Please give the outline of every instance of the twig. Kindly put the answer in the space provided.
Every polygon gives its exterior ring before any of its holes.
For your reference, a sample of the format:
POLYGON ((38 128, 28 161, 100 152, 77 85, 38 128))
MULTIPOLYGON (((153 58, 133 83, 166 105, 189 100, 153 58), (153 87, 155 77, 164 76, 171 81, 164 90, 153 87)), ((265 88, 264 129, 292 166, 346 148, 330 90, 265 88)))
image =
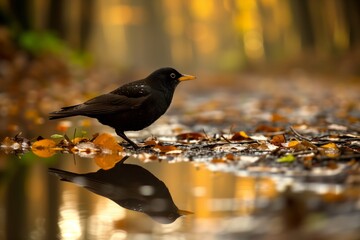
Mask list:
POLYGON ((231 144, 232 142, 223 135, 221 135, 221 139, 222 138, 227 142, 231 144))
POLYGON ((305 140, 311 142, 312 140, 311 139, 306 137, 302 135, 298 132, 291 126, 290 125, 290 130, 299 138, 303 140, 305 140))

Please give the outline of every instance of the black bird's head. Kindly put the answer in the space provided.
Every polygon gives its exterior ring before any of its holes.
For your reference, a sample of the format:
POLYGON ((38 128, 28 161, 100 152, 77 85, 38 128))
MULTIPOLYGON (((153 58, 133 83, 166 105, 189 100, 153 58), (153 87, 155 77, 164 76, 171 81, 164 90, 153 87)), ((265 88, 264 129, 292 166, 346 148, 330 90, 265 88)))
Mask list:
POLYGON ((177 85, 182 81, 193 80, 197 78, 194 76, 182 74, 180 73, 176 70, 170 67, 164 67, 166 68, 161 68, 155 71, 149 75, 146 79, 149 85, 153 88, 162 90, 166 89, 169 90, 174 91, 177 85))

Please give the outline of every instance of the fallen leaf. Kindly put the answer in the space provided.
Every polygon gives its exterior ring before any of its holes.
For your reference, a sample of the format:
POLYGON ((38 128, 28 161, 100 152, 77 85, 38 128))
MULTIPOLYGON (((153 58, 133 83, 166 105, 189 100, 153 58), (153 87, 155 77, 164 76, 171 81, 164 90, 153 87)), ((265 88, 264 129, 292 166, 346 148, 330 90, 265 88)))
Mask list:
POLYGON ((294 155, 290 154, 289 154, 287 155, 286 155, 282 157, 277 159, 276 162, 281 163, 290 163, 296 160, 296 157, 294 155))
POLYGON ((283 130, 283 129, 279 127, 275 127, 267 125, 260 125, 256 128, 255 132, 278 132, 283 130))
POLYGON ((277 135, 273 136, 270 142, 272 144, 277 146, 281 146, 283 142, 284 143, 286 142, 285 137, 283 134, 279 134, 281 135, 277 135))
POLYGON ((165 153, 167 153, 180 150, 181 152, 181 150, 176 147, 171 145, 167 145, 165 146, 157 144, 157 145, 154 146, 154 150, 158 152, 165 153))
POLYGON ((56 152, 56 148, 55 150, 56 145, 55 141, 48 139, 43 139, 33 143, 31 149, 32 147, 32 152, 36 155, 40 157, 47 158, 53 156, 56 152))
POLYGON ((247 140, 251 138, 243 131, 238 131, 240 132, 236 132, 231 138, 232 141, 236 141, 247 140))
POLYGON ((114 136, 111 135, 107 133, 103 133, 98 136, 97 136, 93 142, 96 146, 100 147, 103 151, 109 150, 112 152, 122 152, 123 150, 123 149, 117 142, 114 136))
POLYGON ((319 149, 322 154, 328 157, 333 158, 338 157, 340 154, 340 150, 335 143, 327 143, 329 144, 322 145, 319 149))
POLYGON ((289 141, 287 145, 287 147, 292 148, 296 147, 300 142, 296 140, 291 140, 293 141, 289 141))
POLYGON ((53 134, 52 136, 51 134, 51 138, 55 139, 64 138, 64 136, 60 134, 53 134))
POLYGON ((187 132, 189 133, 185 133, 179 134, 175 137, 179 140, 183 140, 190 141, 195 140, 199 141, 205 139, 205 135, 203 133, 193 132, 187 132))

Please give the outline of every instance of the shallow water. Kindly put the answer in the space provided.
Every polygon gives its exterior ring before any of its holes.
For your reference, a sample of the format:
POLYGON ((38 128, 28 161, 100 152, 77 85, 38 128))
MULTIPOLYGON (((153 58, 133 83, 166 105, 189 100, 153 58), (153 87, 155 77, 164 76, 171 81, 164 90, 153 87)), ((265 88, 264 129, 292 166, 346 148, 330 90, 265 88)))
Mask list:
POLYGON ((5 239, 149 239, 155 238, 164 239, 200 239, 206 236, 207 239, 232 239, 247 238, 251 239, 286 238, 298 234, 309 237, 319 236, 337 240, 339 236, 347 236, 347 239, 355 239, 360 229, 360 187, 346 184, 304 183, 298 182, 291 178, 283 178, 268 176, 243 176, 228 172, 212 170, 202 163, 180 162, 143 162, 131 156, 124 164, 134 164, 140 166, 165 183, 176 206, 180 209, 194 212, 168 224, 159 223, 143 213, 125 209, 107 198, 93 193, 72 183, 60 181, 55 175, 48 173, 48 167, 56 168, 78 173, 94 172, 99 169, 93 159, 76 157, 68 154, 58 154, 49 159, 41 159, 28 152, 20 158, 10 155, 1 154, 2 175, 1 180, 1 225, 0 238, 5 239))

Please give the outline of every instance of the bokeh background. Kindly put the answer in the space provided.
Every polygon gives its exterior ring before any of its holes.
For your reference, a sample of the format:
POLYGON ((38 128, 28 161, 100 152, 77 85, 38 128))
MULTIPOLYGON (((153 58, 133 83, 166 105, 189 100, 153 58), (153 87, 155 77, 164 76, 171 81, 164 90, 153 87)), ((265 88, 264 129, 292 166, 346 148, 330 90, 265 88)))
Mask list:
POLYGON ((73 1, 17 0, 11 1, 1 0, 1 23, 6 26, 18 43, 30 50, 36 51, 40 50, 64 53, 60 41, 68 48, 90 54, 93 63, 108 65, 121 69, 153 69, 159 66, 170 65, 183 69, 211 71, 237 71, 261 67, 284 69, 294 67, 304 67, 318 71, 335 71, 346 73, 358 72, 359 67, 358 63, 360 35, 359 24, 359 3, 355 0, 306 1, 298 0, 287 1, 273 0, 224 0, 208 1, 204 0, 182 1, 110 0, 106 1, 92 0, 85 1, 79 0, 73 1))

